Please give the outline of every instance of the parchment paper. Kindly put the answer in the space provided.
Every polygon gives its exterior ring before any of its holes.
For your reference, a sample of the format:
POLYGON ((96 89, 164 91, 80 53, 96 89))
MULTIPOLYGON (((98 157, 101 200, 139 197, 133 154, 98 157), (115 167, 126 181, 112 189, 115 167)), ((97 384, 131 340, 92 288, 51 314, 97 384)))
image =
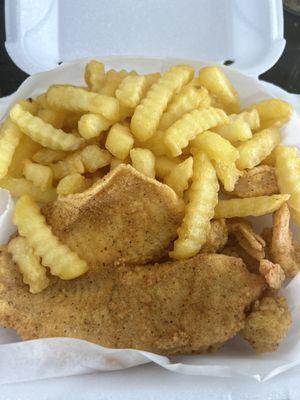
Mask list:
MULTIPOLYGON (((300 364, 300 276, 296 276, 282 292, 287 298, 293 314, 293 328, 276 353, 256 355, 245 341, 239 337, 232 339, 217 354, 185 356, 169 358, 146 352, 127 349, 118 350, 105 348, 82 340, 67 338, 40 339, 22 342, 13 331, 0 328, 0 383, 7 383, 91 373, 97 371, 112 371, 140 365, 151 361, 168 370, 184 374, 223 377, 233 377, 246 376, 261 381, 269 379, 300 364)), ((6 99, 0 99, 0 119, 4 118, 11 105, 18 99, 37 95, 46 90, 50 84, 61 83, 83 84, 83 73, 86 60, 80 60, 61 65, 58 69, 33 75, 23 83, 16 93, 6 99)), ((291 95, 272 85, 260 82, 255 78, 246 76, 227 67, 227 73, 239 92, 244 106, 269 97, 281 97, 291 102, 300 114, 300 96, 291 95)), ((95 57, 104 61, 108 68, 135 70, 142 73, 159 71, 163 72, 175 63, 188 63, 197 68, 210 64, 185 60, 169 60, 138 58, 115 58, 95 57)), ((13 201, 6 190, 0 190, 0 242, 4 245, 15 229, 11 220, 13 201)), ((285 143, 300 146, 300 118, 295 112, 289 124, 282 130, 285 143)), ((268 218, 262 223, 270 222, 268 218)))

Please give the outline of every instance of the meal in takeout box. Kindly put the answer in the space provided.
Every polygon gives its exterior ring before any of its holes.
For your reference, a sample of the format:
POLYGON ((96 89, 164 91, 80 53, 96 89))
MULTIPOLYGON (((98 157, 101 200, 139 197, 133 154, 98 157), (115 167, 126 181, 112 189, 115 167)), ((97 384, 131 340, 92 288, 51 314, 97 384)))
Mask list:
POLYGON ((288 303, 278 292, 286 281, 298 273, 300 266, 300 247, 290 232, 290 219, 300 226, 300 159, 297 148, 282 145, 280 129, 291 118, 292 106, 283 100, 270 98, 242 110, 237 92, 222 69, 215 66, 204 67, 197 73, 188 65, 176 65, 162 75, 158 73, 140 75, 134 71, 106 70, 101 62, 92 59, 85 67, 86 86, 54 85, 35 98, 18 100, 1 126, 0 147, 0 187, 7 189, 16 200, 13 220, 19 231, 0 252, 0 326, 16 329, 23 339, 64 336, 83 339, 111 348, 134 348, 167 355, 196 353, 217 350, 229 339, 238 334, 248 341, 256 352, 276 351, 292 324, 288 303), (248 217, 259 218, 273 213, 273 226, 256 233, 248 217))

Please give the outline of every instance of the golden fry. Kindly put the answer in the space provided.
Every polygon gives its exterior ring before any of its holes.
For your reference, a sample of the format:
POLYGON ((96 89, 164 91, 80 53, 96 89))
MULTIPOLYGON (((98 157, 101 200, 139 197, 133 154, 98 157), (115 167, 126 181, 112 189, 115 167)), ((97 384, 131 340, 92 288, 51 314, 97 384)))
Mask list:
POLYGON ((51 188, 52 187, 53 177, 53 173, 51 168, 47 166, 42 165, 35 163, 30 162, 32 161, 27 160, 24 164, 23 174, 28 181, 32 182, 34 186, 38 187, 43 192, 51 188))
POLYGON ((90 187, 92 183, 91 179, 86 178, 78 173, 74 173, 66 176, 60 180, 57 186, 56 191, 57 189, 57 194, 63 196, 80 192, 84 191, 90 187))
POLYGON ((280 145, 277 150, 276 164, 275 168, 275 172, 278 184, 279 189, 281 193, 288 193, 291 195, 288 203, 292 209, 292 216, 296 223, 299 224, 300 208, 300 158, 297 150, 295 147, 291 147, 280 145))
POLYGON ((250 169, 260 164, 272 151, 280 142, 280 134, 277 128, 270 128, 261 131, 257 133, 249 140, 239 145, 238 149, 240 156, 236 163, 237 167, 242 170, 247 168, 250 169))
POLYGON ((112 97, 88 91, 83 88, 65 85, 52 85, 47 92, 47 101, 51 108, 79 113, 85 113, 89 112, 103 115, 106 118, 113 121, 118 119, 119 113, 119 104, 118 100, 112 97))
POLYGON ((129 155, 130 151, 133 147, 134 143, 134 139, 131 133, 129 128, 121 124, 117 123, 118 124, 113 125, 108 134, 105 145, 106 149, 114 156, 121 160, 125 160, 129 155))
POLYGON ((138 171, 147 176, 151 178, 155 178, 155 158, 153 154, 150 150, 146 149, 138 148, 133 148, 130 152, 130 157, 132 162, 132 166, 138 171))
POLYGON ((110 164, 111 156, 107 151, 99 148, 99 146, 95 145, 89 145, 82 149, 80 153, 81 159, 83 163, 85 172, 89 172, 91 173, 105 166, 110 164))
POLYGON ((124 70, 118 71, 113 70, 109 70, 106 74, 105 76, 105 80, 103 86, 97 92, 107 96, 111 96, 114 97, 116 93, 116 91, 118 87, 124 78, 130 74, 136 74, 133 71, 130 73, 124 70))
POLYGON ((240 108, 240 103, 238 94, 229 80, 221 68, 215 67, 205 67, 200 70, 198 79, 198 83, 205 87, 217 100, 224 108, 229 114, 239 112, 240 108))
POLYGON ((129 75, 123 79, 116 91, 116 97, 124 107, 135 108, 140 102, 145 92, 146 88, 146 77, 137 75, 135 76, 129 75))
POLYGON ((146 148, 152 151, 156 156, 160 156, 169 154, 170 153, 164 142, 165 132, 163 131, 157 130, 153 135, 151 138, 144 142, 140 143, 137 140, 136 142, 140 145, 138 146, 146 148))
POLYGON ((159 156, 155 158, 155 170, 156 176, 162 179, 166 177, 170 174, 173 169, 180 163, 180 159, 176 158, 170 158, 166 156, 159 156))
POLYGON ((281 195, 263 196, 247 198, 240 199, 220 200, 215 209, 215 218, 230 218, 239 217, 256 216, 260 216, 272 213, 278 209, 279 209, 281 205, 289 200, 290 196, 291 195, 285 194, 281 195))
MULTIPOLYGON (((68 153, 64 151, 60 150, 55 150, 44 148, 43 148, 39 150, 32 156, 33 161, 43 165, 48 165, 62 160, 66 157, 68 153)), ((31 158, 32 157, 27 157, 27 158, 31 158)))
POLYGON ((291 115, 292 115, 293 109, 291 105, 283 100, 279 99, 268 99, 255 104, 250 107, 250 109, 256 109, 259 115, 261 123, 260 129, 265 129, 274 126, 281 126, 290 119, 291 115))
POLYGON ((72 154, 71 154, 61 161, 59 161, 51 165, 52 170, 54 175, 54 179, 58 180, 70 174, 77 173, 83 174, 85 171, 85 169, 82 161, 80 152, 76 152, 72 154))
POLYGON ((189 201, 185 208, 185 214, 182 225, 178 230, 178 238, 174 244, 174 250, 170 253, 170 257, 178 259, 183 259, 191 257, 197 254, 206 240, 210 225, 210 221, 214 215, 214 209, 217 203, 219 186, 215 170, 207 156, 202 152, 198 150, 194 152, 193 160, 194 158, 192 183, 188 192, 189 201))
POLYGON ((98 92, 102 87, 104 85, 105 79, 105 71, 104 64, 100 62, 95 60, 92 60, 86 65, 85 70, 85 81, 89 89, 94 92, 98 92))
POLYGON ((15 152, 18 146, 22 136, 22 133, 16 125, 8 118, 1 127, 0 130, 0 179, 6 176, 7 174, 15 152))
POLYGON ((210 107, 202 110, 195 110, 186 114, 167 129, 164 136, 164 141, 166 146, 174 157, 182 154, 182 149, 186 147, 192 139, 193 140, 199 134, 218 125, 228 122, 228 118, 224 111, 220 109, 210 107))
POLYGON ((245 141, 251 139, 252 135, 252 126, 256 128, 259 126, 259 116, 257 111, 255 110, 249 112, 245 112, 238 114, 233 114, 229 116, 229 123, 218 127, 214 128, 214 131, 218 133, 223 137, 233 143, 240 141, 245 141))
POLYGON ((218 179, 222 182, 224 188, 227 192, 231 192, 234 190, 235 186, 239 179, 242 175, 242 171, 238 170, 234 162, 232 162, 212 161, 213 164, 217 174, 218 179))
POLYGON ((42 109, 37 112, 37 116, 47 123, 58 129, 62 128, 64 123, 65 115, 64 113, 56 110, 48 109, 42 109))
POLYGON ((35 101, 31 100, 32 101, 26 100, 22 100, 17 103, 23 108, 23 109, 29 112, 33 115, 36 115, 38 112, 39 108, 39 104, 35 101))
POLYGON ((56 129, 51 125, 45 122, 41 119, 37 117, 33 116, 28 112, 23 110, 20 105, 16 105, 11 109, 10 114, 11 118, 21 130, 33 140, 37 142, 46 147, 56 150, 74 150, 78 148, 82 143, 82 139, 77 137, 72 134, 68 134, 60 129, 56 129))
POLYGON ((101 114, 95 114, 90 113, 82 115, 78 122, 78 126, 79 134, 86 140, 97 137, 103 132, 107 130, 112 124, 112 122, 103 117, 101 114))
POLYGON ((211 160, 219 161, 229 163, 235 162, 239 157, 239 153, 237 149, 227 140, 218 134, 211 131, 205 131, 205 132, 198 134, 196 138, 191 141, 191 147, 199 149, 206 153, 211 160))
POLYGON ((165 177, 164 183, 171 187, 177 194, 177 195, 181 197, 186 189, 188 189, 189 181, 193 175, 193 157, 190 157, 185 160, 173 168, 171 172, 165 177))
POLYGON ((50 268, 51 275, 59 276, 62 279, 73 279, 83 274, 87 271, 88 267, 86 262, 78 257, 76 253, 72 252, 67 246, 62 244, 53 234, 50 227, 46 223, 45 218, 41 213, 40 209, 30 197, 26 195, 19 198, 16 204, 13 220, 17 226, 20 234, 26 238, 31 246, 33 247, 35 254, 41 257, 43 265, 50 268))
POLYGON ((8 245, 8 250, 11 254, 14 262, 17 263, 20 271, 23 276, 23 282, 29 285, 29 289, 31 293, 35 294, 40 292, 48 286, 50 281, 47 277, 46 272, 46 268, 40 264, 40 258, 35 254, 27 239, 23 237, 18 236, 11 240, 8 245))
POLYGON ((206 108, 210 106, 211 100, 207 90, 203 87, 199 89, 195 86, 187 85, 177 94, 168 106, 167 109, 162 116, 158 129, 161 130, 165 130, 173 124, 177 120, 182 117, 185 113, 190 112, 198 108, 206 108))
POLYGON ((143 142, 150 138, 154 134, 158 127, 160 119, 168 104, 175 94, 190 80, 191 80, 194 72, 191 67, 182 65, 184 66, 174 66, 159 79, 157 83, 152 86, 142 101, 136 108, 131 121, 131 130, 133 134, 139 141, 143 142))
POLYGON ((126 162, 115 157, 113 157, 111 158, 110 167, 110 171, 111 171, 119 166, 121 164, 126 162))
POLYGON ((30 182, 24 178, 15 178, 7 176, 0 180, 0 187, 8 190, 13 197, 18 198, 24 195, 30 195, 35 201, 43 203, 47 203, 55 200, 57 196, 56 197, 56 192, 54 188, 44 191, 42 191, 38 188, 34 186, 32 182, 30 182))

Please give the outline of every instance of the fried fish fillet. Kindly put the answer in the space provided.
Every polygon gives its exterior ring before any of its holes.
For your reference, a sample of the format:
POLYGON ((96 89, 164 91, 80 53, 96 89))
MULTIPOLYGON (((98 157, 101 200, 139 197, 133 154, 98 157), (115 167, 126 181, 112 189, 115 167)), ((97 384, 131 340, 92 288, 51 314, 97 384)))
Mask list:
POLYGON ((83 339, 112 348, 132 348, 150 351, 161 354, 185 354, 205 351, 218 346, 233 336, 244 327, 246 317, 245 312, 255 300, 259 298, 265 286, 264 280, 261 276, 249 273, 240 259, 216 254, 201 254, 191 259, 144 266, 118 266, 114 269, 103 268, 98 271, 90 271, 85 275, 73 281, 56 280, 44 291, 35 295, 30 294, 27 287, 23 284, 21 276, 6 249, 0 253, 0 326, 16 329, 23 339, 64 336, 83 339))
POLYGON ((234 190, 232 194, 237 196, 241 198, 254 197, 266 195, 271 195, 280 193, 279 191, 275 174, 275 168, 266 165, 262 165, 249 170, 245 171, 236 184, 234 190))
POLYGON ((157 261, 167 254, 170 246, 177 235, 176 231, 182 221, 184 209, 184 203, 177 196, 173 190, 166 185, 143 175, 130 166, 122 164, 84 192, 60 197, 55 201, 46 205, 43 209, 47 222, 51 225, 53 233, 64 243, 90 264, 91 268, 95 266, 111 264, 117 261, 130 264, 141 264, 157 261))
POLYGON ((261 299, 256 301, 252 311, 247 318, 245 326, 241 333, 243 337, 247 340, 256 352, 260 353, 276 351, 280 343, 287 334, 290 328, 292 321, 291 314, 286 301, 284 297, 280 296, 266 296, 261 299))

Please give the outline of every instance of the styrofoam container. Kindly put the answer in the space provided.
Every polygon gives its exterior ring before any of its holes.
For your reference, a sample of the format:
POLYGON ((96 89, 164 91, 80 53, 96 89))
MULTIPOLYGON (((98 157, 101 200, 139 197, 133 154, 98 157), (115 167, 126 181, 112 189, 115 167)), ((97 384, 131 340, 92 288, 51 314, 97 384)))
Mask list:
POLYGON ((220 63, 229 60, 234 61, 234 68, 251 75, 257 76, 275 64, 284 49, 282 1, 277 0, 61 0, 6 0, 5 5, 6 39, 6 48, 11 58, 21 69, 30 74, 53 68, 63 61, 92 56, 135 56, 184 58, 198 60, 208 60, 220 63))
MULTIPOLYGON (((119 56, 136 56, 157 57, 152 63, 153 70, 160 69, 160 59, 175 58, 194 60, 207 60, 220 63, 229 60, 234 61, 233 67, 243 73, 256 77, 274 64, 284 50, 282 0, 10 0, 6 0, 5 11, 7 40, 6 47, 13 61, 22 69, 30 74, 55 68, 59 63, 82 57, 102 58, 106 56, 116 56, 115 61, 110 59, 110 66, 119 65, 119 56)), ((295 372, 285 380, 284 375, 266 383, 263 388, 246 378, 230 379, 184 376, 164 371, 152 364, 122 371, 91 376, 72 377, 45 382, 0 386, 0 400, 9 398, 30 399, 64 399, 67 395, 73 399, 160 399, 164 398, 175 399, 242 399, 287 398, 296 399, 300 392, 295 372)), ((130 57, 123 60, 123 66, 133 68, 130 57)), ((27 81, 19 91, 34 90, 27 81)), ((34 81, 41 89, 43 76, 39 75, 34 81)), ((275 94, 277 89, 267 86, 266 93, 275 94)), ((150 71, 149 60, 145 59, 144 64, 150 71)), ((293 96, 294 104, 299 104, 299 98, 293 96)), ((246 80, 251 86, 251 78, 246 80)), ((68 78, 61 76, 62 81, 68 78)))

